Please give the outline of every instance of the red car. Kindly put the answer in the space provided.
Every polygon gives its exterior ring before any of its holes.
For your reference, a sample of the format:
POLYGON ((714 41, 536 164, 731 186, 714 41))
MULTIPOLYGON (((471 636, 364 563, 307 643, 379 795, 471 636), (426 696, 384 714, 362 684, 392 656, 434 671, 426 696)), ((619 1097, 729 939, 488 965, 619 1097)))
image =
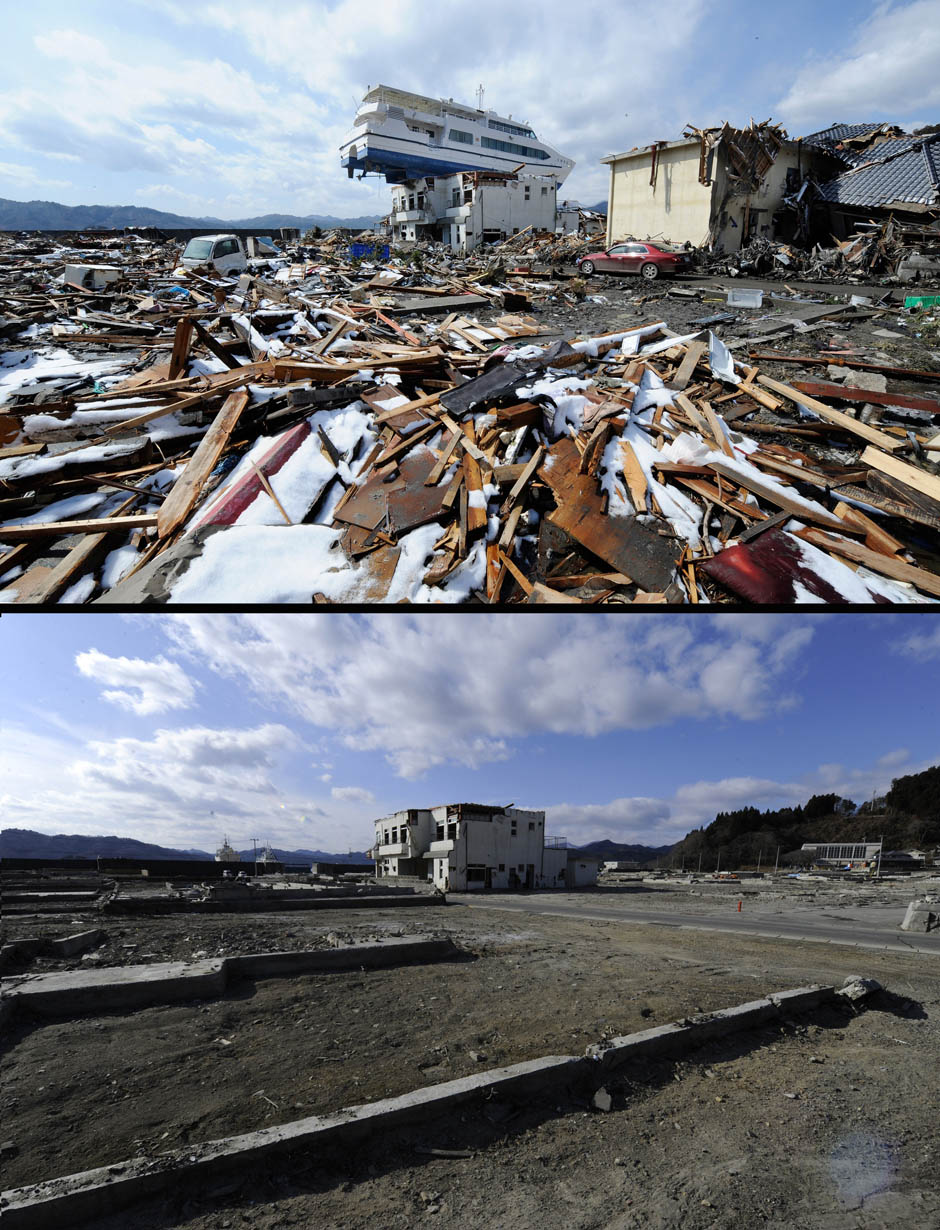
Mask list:
POLYGON ((671 251, 648 242, 626 241, 612 245, 607 251, 589 254, 576 262, 581 272, 588 276, 595 272, 614 273, 638 273, 646 279, 652 280, 664 275, 673 275, 688 268, 689 260, 685 254, 671 251))

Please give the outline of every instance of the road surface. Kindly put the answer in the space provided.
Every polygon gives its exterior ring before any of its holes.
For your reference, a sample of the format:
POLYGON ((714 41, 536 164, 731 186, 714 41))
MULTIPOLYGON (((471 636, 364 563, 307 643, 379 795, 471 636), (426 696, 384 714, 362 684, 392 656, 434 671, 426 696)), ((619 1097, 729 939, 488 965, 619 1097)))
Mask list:
POLYGON ((604 895, 508 894, 491 895, 449 893, 447 901, 472 908, 661 926, 677 929, 707 930, 786 940, 798 940, 891 951, 916 952, 940 956, 940 930, 928 934, 901 932, 898 926, 904 907, 854 907, 841 916, 831 912, 833 907, 824 902, 814 909, 794 906, 783 913, 774 912, 745 900, 741 914, 736 911, 737 899, 727 902, 727 914, 712 911, 638 909, 604 895))

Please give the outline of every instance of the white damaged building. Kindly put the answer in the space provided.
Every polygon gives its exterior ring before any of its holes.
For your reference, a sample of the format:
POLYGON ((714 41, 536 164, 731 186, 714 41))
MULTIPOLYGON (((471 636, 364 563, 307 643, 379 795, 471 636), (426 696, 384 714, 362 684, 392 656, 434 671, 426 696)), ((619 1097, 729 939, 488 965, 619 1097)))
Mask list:
POLYGON ((471 891, 585 887, 595 884, 600 858, 568 847, 566 838, 545 836, 545 811, 471 803, 443 804, 429 809, 409 809, 375 821, 375 843, 370 855, 375 861, 377 879, 415 878, 429 881, 443 891, 471 891))

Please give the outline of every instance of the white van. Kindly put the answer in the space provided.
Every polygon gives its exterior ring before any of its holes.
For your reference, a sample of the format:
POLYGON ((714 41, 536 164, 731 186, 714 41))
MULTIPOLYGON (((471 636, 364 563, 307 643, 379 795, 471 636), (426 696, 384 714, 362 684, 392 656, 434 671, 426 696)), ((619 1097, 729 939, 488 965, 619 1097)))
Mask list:
POLYGON ((247 269, 248 265, 247 256, 238 237, 232 234, 202 235, 191 239, 184 250, 181 260, 182 267, 193 268, 204 265, 209 265, 221 273, 239 272, 247 269))

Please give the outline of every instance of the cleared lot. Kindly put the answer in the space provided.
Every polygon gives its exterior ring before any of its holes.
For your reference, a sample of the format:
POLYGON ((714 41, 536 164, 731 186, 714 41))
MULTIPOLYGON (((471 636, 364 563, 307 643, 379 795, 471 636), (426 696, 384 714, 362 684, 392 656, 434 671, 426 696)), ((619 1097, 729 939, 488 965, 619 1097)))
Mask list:
POLYGON ((929 1092, 936 1080, 940 971, 932 958, 624 923, 490 912, 455 905, 402 915, 392 911, 250 918, 121 920, 120 944, 146 943, 162 959, 215 951, 312 946, 333 933, 344 939, 396 933, 449 935, 468 952, 465 959, 427 966, 243 983, 220 1000, 37 1026, 19 1023, 7 1041, 1 1109, 17 1155, 5 1158, 5 1188, 358 1103, 538 1055, 581 1053, 591 1042, 813 981, 839 983, 852 971, 877 977, 894 994, 855 1018, 828 1010, 799 1027, 743 1036, 698 1052, 686 1063, 654 1063, 617 1081, 609 1114, 570 1104, 493 1105, 314 1164, 305 1172, 255 1174, 214 1194, 179 1193, 168 1206, 135 1217, 135 1224, 192 1226, 373 1225, 377 1207, 385 1225, 410 1225, 417 1216, 439 1216, 449 1225, 702 1225, 761 1224, 852 1225, 846 1193, 875 1182, 872 1159, 884 1161, 883 1193, 867 1192, 886 1220, 860 1224, 927 1224, 940 1207, 932 1153, 937 1123, 929 1092), (471 1148, 471 1158, 443 1159, 416 1152, 416 1147, 471 1148))

